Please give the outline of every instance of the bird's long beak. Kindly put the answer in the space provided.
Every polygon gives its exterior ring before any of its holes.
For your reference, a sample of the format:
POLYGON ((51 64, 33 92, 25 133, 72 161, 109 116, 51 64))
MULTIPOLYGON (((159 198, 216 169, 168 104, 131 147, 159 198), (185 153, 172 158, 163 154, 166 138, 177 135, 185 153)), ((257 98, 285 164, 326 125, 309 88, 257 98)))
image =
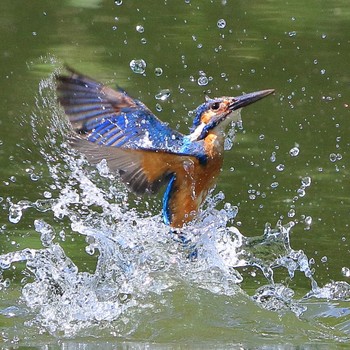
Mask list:
POLYGON ((233 111, 249 105, 271 94, 276 90, 272 89, 266 89, 268 90, 264 90, 250 93, 236 97, 233 98, 231 103, 229 107, 231 111, 233 111))

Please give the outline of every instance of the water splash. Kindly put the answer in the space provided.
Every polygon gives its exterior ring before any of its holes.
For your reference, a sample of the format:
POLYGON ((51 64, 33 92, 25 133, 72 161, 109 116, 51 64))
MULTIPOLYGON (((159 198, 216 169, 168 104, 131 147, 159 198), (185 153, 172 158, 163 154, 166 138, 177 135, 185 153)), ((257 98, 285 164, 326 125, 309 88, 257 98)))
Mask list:
MULTIPOLYGON (((274 229, 267 223, 261 236, 247 238, 233 224, 239 208, 225 202, 224 193, 209 196, 197 220, 179 233, 169 232, 169 228, 162 223, 160 216, 135 210, 125 188, 109 170, 104 161, 93 168, 64 142, 64 136, 69 130, 55 102, 53 81, 49 79, 40 84, 39 92, 43 101, 37 108, 53 110, 50 131, 39 129, 40 119, 36 114, 31 120, 34 138, 41 150, 41 154, 47 166, 51 182, 43 193, 51 193, 34 201, 21 200, 16 203, 9 202, 8 218, 11 223, 18 224, 29 209, 38 214, 45 214, 53 220, 48 221, 39 215, 34 215, 34 228, 41 241, 42 249, 24 249, 0 255, 0 291, 9 288, 9 282, 2 274, 16 264, 24 262, 27 278, 22 281, 22 301, 34 316, 26 324, 32 327, 39 327, 54 335, 72 336, 95 327, 112 327, 117 335, 124 336, 138 333, 143 320, 139 313, 156 313, 159 308, 163 312, 172 307, 170 295, 174 290, 186 289, 193 293, 196 288, 218 295, 239 298, 244 293, 246 300, 254 300, 261 308, 278 312, 291 312, 301 318, 307 309, 303 302, 295 298, 293 290, 274 281, 275 270, 279 268, 287 271, 289 278, 293 279, 296 272, 301 271, 310 282, 311 290, 304 298, 348 299, 350 294, 348 286, 338 283, 320 288, 314 279, 308 258, 302 250, 293 250, 290 244, 290 234, 295 224, 294 220, 284 225, 279 221, 274 229), (67 235, 85 238, 85 255, 95 258, 95 265, 86 270, 79 268, 63 247, 67 235), (247 297, 239 286, 245 277, 240 268, 255 267, 262 271, 267 283, 258 288, 251 299, 247 297)), ((303 178, 301 187, 304 191, 311 183, 311 178, 303 178)))

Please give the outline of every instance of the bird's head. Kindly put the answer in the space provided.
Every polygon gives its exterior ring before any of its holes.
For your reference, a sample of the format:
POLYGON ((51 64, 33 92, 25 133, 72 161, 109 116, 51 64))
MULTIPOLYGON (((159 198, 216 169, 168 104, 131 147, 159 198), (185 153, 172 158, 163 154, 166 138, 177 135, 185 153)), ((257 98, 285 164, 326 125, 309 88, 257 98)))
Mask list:
POLYGON ((206 101, 195 109, 195 116, 191 130, 191 140, 202 140, 207 136, 210 131, 223 130, 227 124, 227 122, 234 120, 234 116, 239 112, 241 108, 249 105, 273 93, 274 89, 268 89, 243 95, 236 97, 221 97, 212 99, 206 96, 206 101))

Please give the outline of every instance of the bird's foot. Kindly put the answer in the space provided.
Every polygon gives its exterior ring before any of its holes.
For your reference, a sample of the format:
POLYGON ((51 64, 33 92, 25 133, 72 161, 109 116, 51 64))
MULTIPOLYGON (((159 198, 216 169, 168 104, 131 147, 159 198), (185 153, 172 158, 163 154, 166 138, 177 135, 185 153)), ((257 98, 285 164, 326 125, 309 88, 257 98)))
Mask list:
POLYGON ((197 260, 198 256, 198 250, 195 244, 188 238, 186 234, 177 229, 173 229, 169 231, 172 236, 172 239, 176 242, 180 244, 180 245, 185 251, 188 254, 187 257, 190 261, 194 261, 197 260))

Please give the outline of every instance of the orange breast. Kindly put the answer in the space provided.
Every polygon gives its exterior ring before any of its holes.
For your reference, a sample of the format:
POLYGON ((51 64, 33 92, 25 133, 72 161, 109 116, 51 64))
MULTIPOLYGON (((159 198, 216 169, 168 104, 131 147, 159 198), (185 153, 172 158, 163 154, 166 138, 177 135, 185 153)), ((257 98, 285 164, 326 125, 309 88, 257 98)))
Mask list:
POLYGON ((171 225, 173 227, 181 228, 184 224, 189 222, 194 219, 201 205, 205 199, 210 189, 215 185, 216 179, 220 172, 222 165, 223 159, 222 155, 223 151, 222 147, 222 143, 218 142, 216 135, 209 134, 205 140, 205 147, 208 160, 205 165, 200 164, 198 160, 189 159, 182 162, 182 169, 178 168, 176 175, 176 180, 174 184, 174 190, 170 201, 171 225))
POLYGON ((170 222, 171 226, 180 228, 186 223, 192 220, 196 215, 200 206, 205 199, 209 191, 215 184, 218 175, 222 166, 223 159, 222 155, 223 151, 223 143, 215 134, 209 134, 205 140, 205 152, 208 158, 206 164, 200 164, 199 160, 193 156, 188 156, 172 154, 164 152, 146 152, 140 153, 141 161, 141 168, 149 183, 153 182, 167 174, 175 174, 176 178, 171 191, 168 204, 170 212, 170 222))

